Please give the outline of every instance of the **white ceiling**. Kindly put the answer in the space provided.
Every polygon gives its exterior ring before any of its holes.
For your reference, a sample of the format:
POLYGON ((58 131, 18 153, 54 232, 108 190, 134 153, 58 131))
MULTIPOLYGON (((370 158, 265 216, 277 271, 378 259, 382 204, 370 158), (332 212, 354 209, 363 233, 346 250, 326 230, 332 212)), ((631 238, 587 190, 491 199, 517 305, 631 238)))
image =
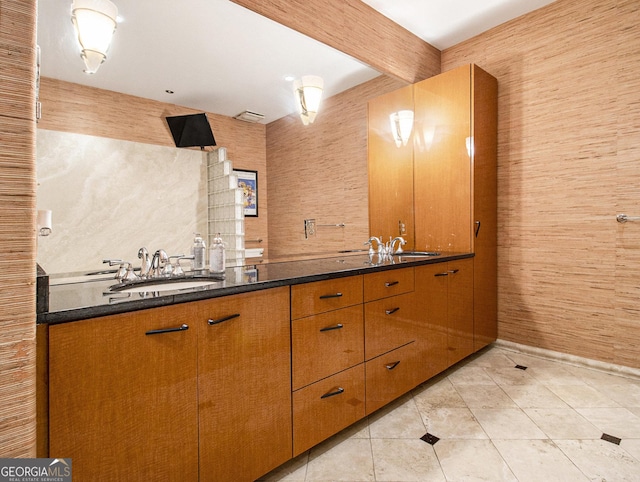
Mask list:
MULTIPOLYGON (((325 96, 330 96, 380 75, 371 68, 342 53, 226 0, 113 0, 118 7, 120 19, 107 60, 93 76, 85 74, 70 19, 71 0, 38 0, 38 43, 41 48, 41 75, 229 116, 248 110, 265 115, 266 123, 294 112, 292 85, 284 76, 320 75, 325 81, 325 96)), ((444 49, 499 24, 550 3, 555 0, 362 0, 366 3, 438 48, 444 49)))

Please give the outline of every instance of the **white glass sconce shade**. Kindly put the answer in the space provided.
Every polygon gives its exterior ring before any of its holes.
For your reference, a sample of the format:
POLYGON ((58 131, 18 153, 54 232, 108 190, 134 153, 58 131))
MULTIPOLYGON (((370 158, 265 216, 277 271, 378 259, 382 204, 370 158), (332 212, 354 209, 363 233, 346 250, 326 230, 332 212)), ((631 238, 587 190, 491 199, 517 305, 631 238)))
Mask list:
POLYGON ((95 73, 106 58, 106 54, 111 43, 112 37, 117 25, 117 8, 110 0, 73 0, 71 18, 74 25, 81 50, 81 56, 85 63, 85 72, 89 74, 95 73))
POLYGON ((318 112, 323 92, 323 79, 318 76, 308 75, 294 81, 293 86, 296 105, 304 125, 313 123, 318 112))
POLYGON ((393 137, 397 147, 406 146, 411 135, 414 119, 414 112, 411 110, 401 110, 390 115, 390 124, 393 137))

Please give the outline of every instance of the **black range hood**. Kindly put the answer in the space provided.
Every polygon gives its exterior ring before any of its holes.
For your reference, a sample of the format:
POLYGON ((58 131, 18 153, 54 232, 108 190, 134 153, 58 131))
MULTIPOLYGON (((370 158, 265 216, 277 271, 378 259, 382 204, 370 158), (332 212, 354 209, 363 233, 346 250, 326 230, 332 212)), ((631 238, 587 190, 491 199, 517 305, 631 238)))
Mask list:
POLYGON ((172 134, 176 147, 182 148, 187 147, 199 147, 203 149, 208 146, 217 146, 206 113, 200 113, 187 115, 166 117, 166 120, 172 134))

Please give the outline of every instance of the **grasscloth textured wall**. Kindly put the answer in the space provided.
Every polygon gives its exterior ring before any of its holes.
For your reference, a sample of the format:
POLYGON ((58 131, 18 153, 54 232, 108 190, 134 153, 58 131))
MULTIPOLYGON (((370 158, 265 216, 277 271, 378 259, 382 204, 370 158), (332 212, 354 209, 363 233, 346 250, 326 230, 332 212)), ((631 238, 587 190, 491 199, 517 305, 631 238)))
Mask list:
POLYGON ((561 0, 442 52, 443 71, 472 61, 497 77, 499 83, 498 186, 499 214, 499 338, 622 365, 640 367, 640 222, 620 224, 615 221, 616 212, 640 217, 640 3, 636 0, 561 0))
POLYGON ((24 0, 6 0, 0 3, 0 334, 0 457, 35 457, 35 193, 35 32, 36 2, 24 0))
POLYGON ((269 177, 270 205, 269 227, 270 257, 326 253, 336 254, 338 250, 364 248, 363 244, 368 238, 367 126, 367 100, 403 86, 404 84, 384 76, 369 81, 324 101, 314 124, 304 126, 298 116, 292 115, 270 123, 267 127, 267 169, 269 177), (304 239, 304 219, 314 218, 319 225, 345 223, 345 228, 318 226, 315 236, 304 239))
MULTIPOLYGON (((43 116, 37 127, 42 129, 91 135, 101 137, 167 146, 175 146, 164 118, 169 115, 179 115, 200 112, 196 110, 137 97, 43 77, 41 84, 40 97, 43 107, 43 116)), ((266 169, 265 126, 261 124, 251 124, 220 115, 207 113, 218 145, 227 148, 228 158, 234 161, 235 168, 259 171, 260 196, 259 217, 245 219, 246 240, 261 239, 265 240, 259 246, 268 250, 267 234, 268 198, 266 187, 268 179, 266 169)), ((163 176, 172 176, 171 172, 159 172, 157 179, 147 179, 150 190, 156 181, 161 185, 163 176)), ((247 243, 247 247, 258 247, 257 244, 247 243)))

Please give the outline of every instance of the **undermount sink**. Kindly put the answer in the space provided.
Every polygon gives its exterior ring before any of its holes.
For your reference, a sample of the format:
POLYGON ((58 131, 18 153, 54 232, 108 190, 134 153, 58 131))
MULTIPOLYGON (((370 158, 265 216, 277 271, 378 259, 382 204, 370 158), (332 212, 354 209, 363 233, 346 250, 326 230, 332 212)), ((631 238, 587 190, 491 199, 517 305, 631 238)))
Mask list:
POLYGON ((427 257, 440 256, 441 254, 440 252, 432 251, 405 251, 397 254, 399 255, 397 256, 406 257, 427 257))
POLYGON ((206 287, 214 284, 220 280, 207 278, 205 279, 165 279, 153 280, 142 282, 135 282, 129 285, 117 285, 110 287, 111 292, 126 293, 134 293, 155 292, 170 291, 185 290, 206 287))

